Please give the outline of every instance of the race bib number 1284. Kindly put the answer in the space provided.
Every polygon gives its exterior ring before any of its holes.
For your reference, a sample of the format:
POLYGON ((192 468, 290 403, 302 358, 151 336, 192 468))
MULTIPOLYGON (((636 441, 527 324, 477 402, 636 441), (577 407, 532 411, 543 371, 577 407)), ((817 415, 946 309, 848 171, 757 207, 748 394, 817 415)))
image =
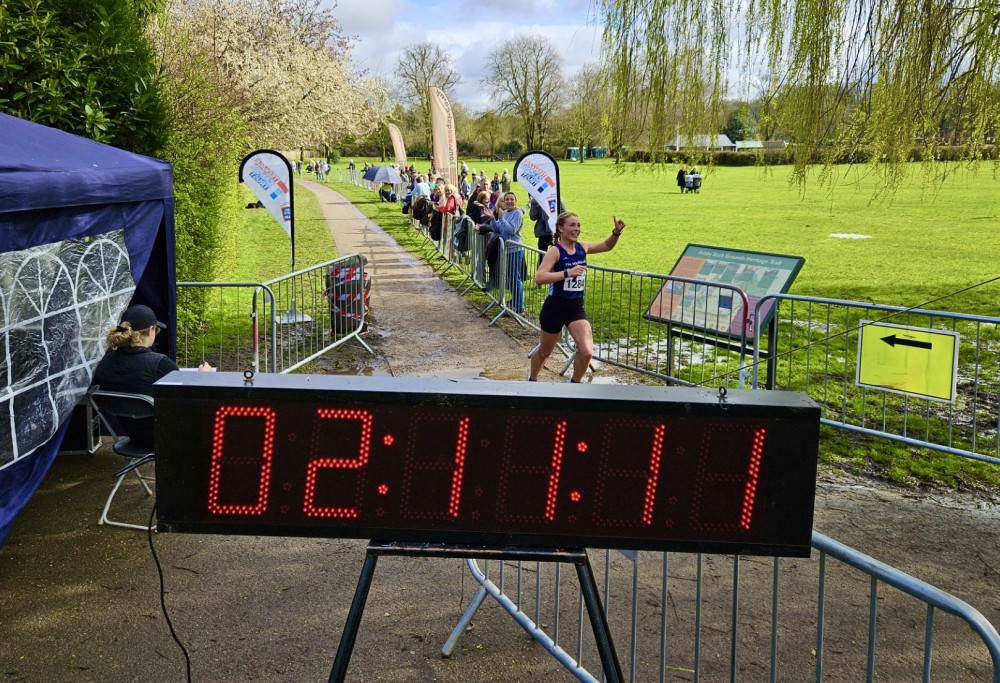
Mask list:
POLYGON ((569 278, 564 281, 564 292, 580 292, 584 291, 585 285, 586 274, 584 274, 574 277, 569 278))

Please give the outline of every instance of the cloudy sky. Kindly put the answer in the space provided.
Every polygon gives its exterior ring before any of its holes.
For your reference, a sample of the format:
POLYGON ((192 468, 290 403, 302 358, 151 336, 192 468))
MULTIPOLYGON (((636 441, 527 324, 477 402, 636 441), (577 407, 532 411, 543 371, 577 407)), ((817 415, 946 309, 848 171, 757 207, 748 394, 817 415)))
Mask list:
POLYGON ((564 74, 570 76, 587 62, 596 62, 599 54, 601 29, 596 24, 591 3, 587 0, 507 0, 501 3, 480 3, 461 0, 426 0, 420 3, 409 0, 338 0, 335 12, 342 24, 346 34, 356 36, 353 51, 354 60, 362 69, 392 77, 401 48, 415 43, 434 42, 451 55, 462 78, 454 99, 463 104, 471 114, 489 108, 489 94, 480 82, 485 75, 486 55, 509 38, 531 35, 541 35, 549 38, 563 57, 564 74))

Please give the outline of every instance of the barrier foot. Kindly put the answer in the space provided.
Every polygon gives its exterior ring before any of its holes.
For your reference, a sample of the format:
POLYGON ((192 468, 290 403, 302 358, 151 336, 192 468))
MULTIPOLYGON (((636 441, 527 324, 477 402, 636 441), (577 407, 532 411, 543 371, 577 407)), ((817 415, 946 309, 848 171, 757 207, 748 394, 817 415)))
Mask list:
POLYGON ((496 322, 506 314, 506 309, 501 309, 500 313, 499 313, 493 318, 489 324, 489 326, 493 326, 496 322))
POLYGON ((441 649, 441 653, 443 657, 450 657, 457 642, 459 637, 462 635, 488 594, 485 587, 481 587, 466 610, 441 649))
POLYGON ((311 322, 312 318, 308 315, 296 309, 294 306, 276 317, 276 322, 283 325, 288 324, 293 324, 311 322))
POLYGON ((573 363, 577 354, 578 353, 574 350, 568 358, 566 362, 562 368, 559 373, 562 377, 566 372, 573 363))
POLYGON ((353 337, 370 355, 374 356, 376 355, 373 350, 358 334, 354 334, 353 337))

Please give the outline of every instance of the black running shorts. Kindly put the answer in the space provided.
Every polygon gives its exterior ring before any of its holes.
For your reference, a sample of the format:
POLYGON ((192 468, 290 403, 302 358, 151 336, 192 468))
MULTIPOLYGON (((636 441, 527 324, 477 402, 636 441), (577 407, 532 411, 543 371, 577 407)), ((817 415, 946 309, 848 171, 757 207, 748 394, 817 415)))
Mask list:
POLYGON ((563 327, 575 321, 587 318, 584 308, 583 298, 568 298, 549 295, 543 304, 539 317, 540 328, 544 331, 551 334, 557 334, 561 332, 563 327))

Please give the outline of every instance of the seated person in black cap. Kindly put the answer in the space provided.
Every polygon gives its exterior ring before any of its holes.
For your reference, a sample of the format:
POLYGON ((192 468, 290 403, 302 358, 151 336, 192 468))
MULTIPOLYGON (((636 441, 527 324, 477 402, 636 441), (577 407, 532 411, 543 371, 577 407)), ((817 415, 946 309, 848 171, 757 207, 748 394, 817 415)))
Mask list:
MULTIPOLYGON (((176 363, 165 355, 155 352, 151 348, 160 330, 167 326, 159 322, 151 309, 143 305, 130 306, 123 314, 119 324, 110 329, 106 337, 108 350, 95 369, 92 384, 99 386, 101 390, 151 395, 152 384, 170 372, 179 369, 176 363)), ((129 420, 124 418, 120 420, 123 429, 138 446, 151 448, 153 444, 153 420, 129 420)), ((199 370, 208 371, 212 369, 206 361, 197 366, 199 370)))

